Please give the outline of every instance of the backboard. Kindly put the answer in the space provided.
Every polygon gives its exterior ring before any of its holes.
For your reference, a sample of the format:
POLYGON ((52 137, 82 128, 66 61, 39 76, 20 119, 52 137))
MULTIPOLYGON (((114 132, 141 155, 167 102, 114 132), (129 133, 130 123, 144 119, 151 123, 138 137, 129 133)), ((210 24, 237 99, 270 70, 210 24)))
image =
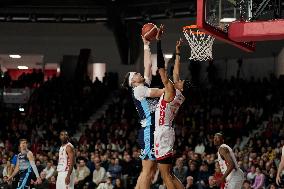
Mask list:
POLYGON ((197 0, 197 24, 198 28, 202 30, 220 40, 224 41, 233 45, 239 48, 248 52, 253 52, 255 49, 255 43, 250 41, 246 42, 238 42, 231 40, 228 36, 228 28, 231 23, 235 21, 244 21, 249 20, 252 16, 252 0, 197 0))

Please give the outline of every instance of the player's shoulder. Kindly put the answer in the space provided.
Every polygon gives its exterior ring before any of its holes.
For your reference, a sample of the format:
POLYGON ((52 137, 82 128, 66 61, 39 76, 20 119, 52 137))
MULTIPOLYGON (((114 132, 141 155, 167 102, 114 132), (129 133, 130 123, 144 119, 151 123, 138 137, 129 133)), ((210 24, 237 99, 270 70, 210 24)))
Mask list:
POLYGON ((33 152, 29 150, 27 152, 27 156, 29 157, 33 156, 33 152))
POLYGON ((146 92, 149 88, 147 86, 143 85, 138 85, 140 86, 135 86, 137 87, 133 88, 134 97, 139 100, 141 97, 145 97, 146 93, 146 92))
POLYGON ((72 148, 73 150, 74 146, 72 143, 70 143, 69 141, 66 145, 66 148, 72 148))
POLYGON ((219 147, 218 151, 221 152, 229 152, 230 151, 230 147, 228 145, 224 144, 223 144, 219 147))

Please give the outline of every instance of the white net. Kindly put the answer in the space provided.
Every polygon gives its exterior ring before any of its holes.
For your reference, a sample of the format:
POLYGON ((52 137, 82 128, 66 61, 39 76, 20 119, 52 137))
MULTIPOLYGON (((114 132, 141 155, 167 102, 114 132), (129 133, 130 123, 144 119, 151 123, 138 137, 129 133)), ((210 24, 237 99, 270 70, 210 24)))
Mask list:
POLYGON ((200 61, 205 61, 211 59, 212 59, 212 47, 215 39, 213 36, 205 34, 204 32, 201 32, 197 29, 199 28, 195 28, 186 27, 183 31, 186 38, 188 42, 191 49, 191 55, 189 59, 191 60, 200 61))

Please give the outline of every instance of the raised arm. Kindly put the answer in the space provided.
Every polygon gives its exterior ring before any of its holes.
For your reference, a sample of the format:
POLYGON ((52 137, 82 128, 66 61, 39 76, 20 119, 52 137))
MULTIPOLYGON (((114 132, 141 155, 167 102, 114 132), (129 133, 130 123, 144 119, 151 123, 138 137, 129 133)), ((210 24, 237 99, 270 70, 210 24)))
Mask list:
MULTIPOLYGON (((160 76, 162 81, 165 88, 165 92, 164 99, 167 101, 171 101, 173 98, 174 88, 173 84, 169 79, 167 75, 167 73, 165 69, 165 61, 164 59, 162 50, 161 45, 161 39, 159 38, 157 38, 157 65, 160 76)), ((163 30, 163 25, 160 26, 161 30, 163 30)))
POLYGON ((173 73, 173 77, 174 83, 180 80, 180 53, 181 41, 182 43, 181 38, 180 40, 176 42, 176 50, 175 63, 173 73))
MULTIPOLYGON (((149 84, 150 84, 152 79, 152 66, 151 53, 149 45, 151 43, 148 41, 143 37, 142 37, 144 45, 144 74, 145 82, 149 84)), ((163 25, 161 25, 158 29, 158 31, 156 37, 157 40, 160 39, 163 33, 163 25)))
POLYGON ((161 41, 160 38, 157 42, 157 65, 160 76, 162 81, 165 88, 167 88, 168 85, 170 81, 169 80, 167 76, 167 74, 165 68, 165 62, 162 51, 161 45, 161 41))
POLYGON ((144 37, 142 37, 144 45, 144 74, 145 82, 149 84, 151 83, 152 77, 152 63, 151 56, 150 45, 149 47, 150 43, 151 42, 147 41, 144 37))

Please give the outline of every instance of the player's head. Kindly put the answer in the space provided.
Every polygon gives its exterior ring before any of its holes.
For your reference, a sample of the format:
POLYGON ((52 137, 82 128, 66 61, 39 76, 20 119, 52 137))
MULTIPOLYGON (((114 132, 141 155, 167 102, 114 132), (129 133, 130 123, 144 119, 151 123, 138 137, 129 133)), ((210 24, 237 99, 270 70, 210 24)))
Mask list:
POLYGON ((62 130, 60 133, 60 139, 63 144, 67 143, 69 139, 69 136, 67 131, 66 130, 62 130))
POLYGON ((145 81, 144 77, 142 77, 142 75, 140 73, 136 72, 128 72, 125 76, 123 84, 122 84, 124 88, 134 87, 144 83, 145 81))
POLYGON ((183 93, 184 94, 186 94, 189 89, 191 85, 191 83, 187 80, 180 80, 174 83, 175 90, 176 89, 177 89, 183 93))
POLYGON ((27 150, 28 142, 27 144, 27 139, 20 139, 19 142, 20 150, 27 150))
POLYGON ((214 144, 215 146, 219 146, 224 143, 224 138, 222 133, 216 133, 214 136, 214 144))

